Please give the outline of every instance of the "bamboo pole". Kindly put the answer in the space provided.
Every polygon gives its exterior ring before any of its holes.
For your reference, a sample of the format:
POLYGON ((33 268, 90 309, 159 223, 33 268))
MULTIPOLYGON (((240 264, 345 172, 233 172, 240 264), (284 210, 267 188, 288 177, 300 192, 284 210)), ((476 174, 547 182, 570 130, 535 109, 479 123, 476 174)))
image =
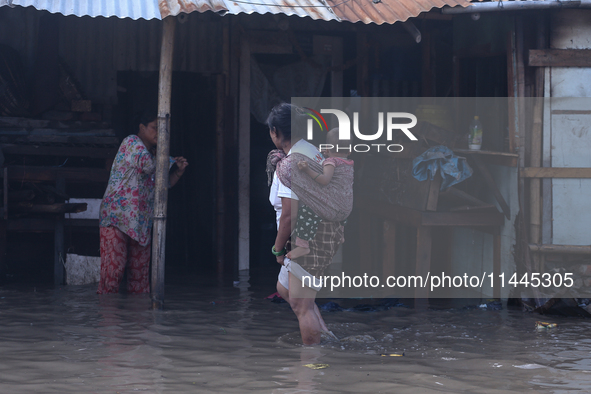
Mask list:
POLYGON ((167 204, 169 180, 169 165, 170 111, 173 53, 176 18, 167 16, 163 21, 162 43, 159 76, 158 111, 158 137, 156 161, 154 219, 152 246, 152 276, 151 280, 152 302, 153 309, 161 309, 164 299, 164 279, 165 257, 166 225, 167 204))
MULTIPOLYGON (((249 37, 242 33, 240 46, 239 73, 239 96, 238 143, 240 147, 238 154, 238 207, 239 211, 238 218, 238 259, 239 269, 249 269, 250 265, 249 257, 250 253, 250 148, 250 113, 251 103, 250 99, 251 87, 250 75, 251 71, 251 53, 249 37)), ((227 274, 224 270, 224 266, 218 265, 217 275, 219 284, 223 283, 224 278, 227 274)))

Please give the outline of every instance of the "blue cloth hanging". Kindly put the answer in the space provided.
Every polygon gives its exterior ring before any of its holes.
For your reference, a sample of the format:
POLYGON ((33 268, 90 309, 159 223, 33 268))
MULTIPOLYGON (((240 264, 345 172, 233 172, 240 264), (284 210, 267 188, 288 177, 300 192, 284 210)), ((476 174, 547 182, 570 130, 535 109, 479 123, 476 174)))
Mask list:
POLYGON ((413 160, 413 177, 420 181, 424 181, 428 179, 433 180, 438 170, 440 171, 442 178, 442 182, 440 190, 444 190, 451 186, 463 181, 471 176, 473 172, 472 168, 467 163, 466 158, 455 156, 451 149, 441 145, 429 149, 413 160))

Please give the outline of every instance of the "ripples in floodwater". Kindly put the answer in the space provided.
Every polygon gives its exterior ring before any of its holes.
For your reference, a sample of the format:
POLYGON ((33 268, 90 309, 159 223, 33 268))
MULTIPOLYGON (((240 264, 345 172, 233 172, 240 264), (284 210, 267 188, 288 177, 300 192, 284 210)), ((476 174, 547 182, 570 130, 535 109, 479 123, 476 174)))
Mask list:
POLYGON ((218 288, 205 285, 171 285, 167 286, 165 310, 153 311, 148 296, 109 295, 97 297, 94 286, 78 286, 55 289, 9 286, 0 287, 0 393, 243 393, 247 391, 270 393, 511 393, 519 392, 564 393, 578 390, 591 392, 591 320, 543 317, 548 321, 559 323, 556 329, 537 331, 534 324, 541 316, 508 310, 492 311, 469 309, 418 310, 402 307, 372 312, 322 312, 327 324, 338 340, 324 337, 321 346, 302 347, 296 318, 286 304, 273 303, 263 298, 274 291, 273 285, 252 291, 244 283, 240 288, 218 288), (327 364, 323 369, 312 369, 316 364, 327 364))

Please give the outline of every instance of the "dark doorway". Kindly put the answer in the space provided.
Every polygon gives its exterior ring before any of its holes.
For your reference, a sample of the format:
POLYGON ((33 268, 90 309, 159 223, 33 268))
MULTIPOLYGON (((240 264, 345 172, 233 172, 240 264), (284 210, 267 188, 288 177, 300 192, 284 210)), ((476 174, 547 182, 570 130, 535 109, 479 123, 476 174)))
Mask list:
MULTIPOLYGON (((166 274, 214 274, 216 270, 214 236, 215 232, 215 121, 216 106, 215 93, 215 76, 206 76, 196 73, 174 72, 172 82, 171 113, 170 156, 184 156, 188 160, 189 166, 180 182, 170 190, 168 200, 166 247, 166 274)), ((115 116, 115 126, 118 136, 122 138, 138 130, 134 118, 137 113, 145 108, 157 110, 158 72, 118 72, 118 103, 115 116)))

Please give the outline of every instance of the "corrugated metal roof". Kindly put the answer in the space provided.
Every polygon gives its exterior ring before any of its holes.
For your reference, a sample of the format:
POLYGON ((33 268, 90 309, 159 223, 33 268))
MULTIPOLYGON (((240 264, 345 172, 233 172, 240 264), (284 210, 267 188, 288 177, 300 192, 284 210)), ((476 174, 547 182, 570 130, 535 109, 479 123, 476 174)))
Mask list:
POLYGON ((381 24, 407 20, 433 8, 440 8, 446 6, 466 6, 471 3, 467 0, 0 0, 0 6, 12 6, 33 7, 37 9, 65 15, 88 16, 95 17, 99 16, 138 19, 161 19, 167 16, 185 13, 210 11, 234 14, 244 13, 249 14, 254 13, 263 14, 267 13, 303 16, 324 20, 341 20, 345 21, 381 24))
POLYGON ((268 13, 275 14, 296 15, 302 17, 308 16, 315 20, 319 19, 328 21, 331 20, 339 20, 335 13, 327 3, 323 0, 227 0, 225 3, 228 9, 228 13, 235 15, 241 13, 251 14, 254 13, 263 14, 268 13))
MULTIPOLYGON (((221 12, 227 12, 227 7, 224 0, 158 0, 158 4, 160 12, 160 17, 164 18, 170 15, 176 16, 181 13, 190 13, 195 11, 202 12, 208 11, 221 12)), ((135 0, 126 0, 131 3, 135 0)))
POLYGON ((380 24, 387 23, 393 23, 399 21, 405 21, 410 18, 418 16, 420 13, 428 11, 434 8, 441 8, 445 6, 449 6, 453 7, 459 5, 464 7, 469 5, 471 1, 465 0, 327 0, 328 3, 340 19, 352 22, 356 22, 360 21, 367 24, 372 23, 380 24))
POLYGON ((107 17, 115 16, 121 18, 126 18, 137 19, 142 18, 147 20, 156 18, 160 20, 159 0, 52 0, 0 0, 0 6, 12 6, 33 7, 39 10, 45 10, 54 13, 59 13, 65 15, 86 16, 96 17, 100 16, 107 17))

